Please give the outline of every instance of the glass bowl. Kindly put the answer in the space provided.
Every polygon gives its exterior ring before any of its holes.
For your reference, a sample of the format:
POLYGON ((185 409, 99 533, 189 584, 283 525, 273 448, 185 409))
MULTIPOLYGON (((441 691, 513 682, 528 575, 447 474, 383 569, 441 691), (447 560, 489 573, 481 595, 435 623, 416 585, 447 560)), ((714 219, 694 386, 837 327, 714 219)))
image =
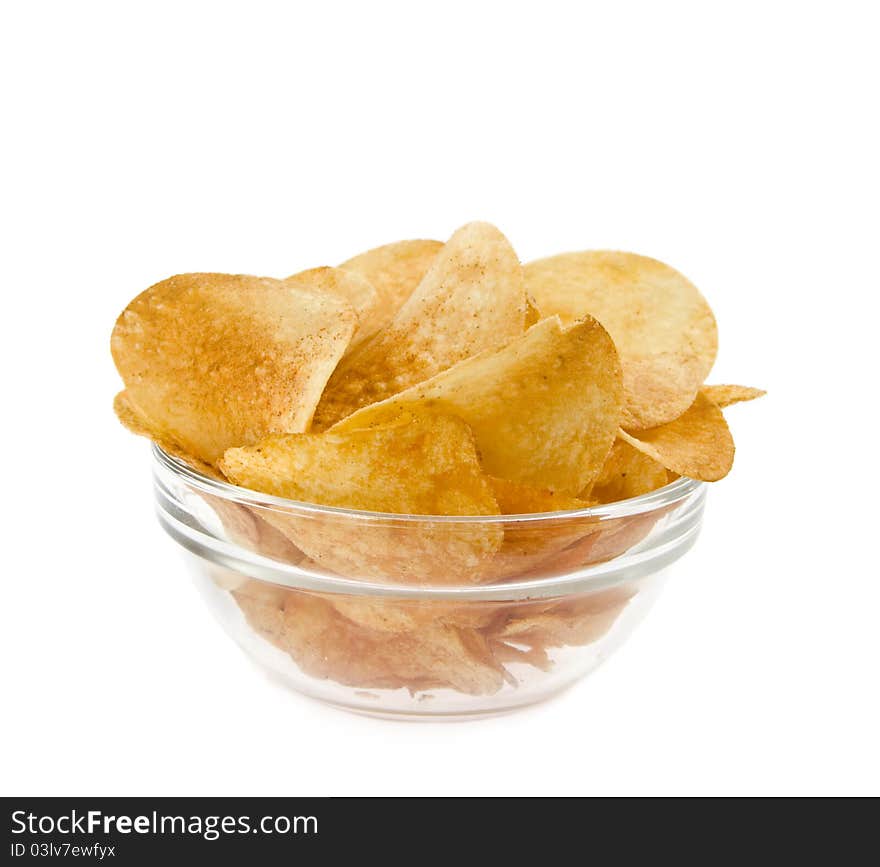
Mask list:
POLYGON ((154 446, 155 489, 160 523, 182 548, 204 598, 226 630, 255 662, 296 691, 351 711, 395 718, 463 718, 504 712, 547 699, 592 671, 622 643, 651 606, 669 566, 691 546, 699 532, 706 486, 685 477, 645 496, 578 511, 485 517, 405 516, 364 512, 299 503, 239 488, 201 474, 154 446))

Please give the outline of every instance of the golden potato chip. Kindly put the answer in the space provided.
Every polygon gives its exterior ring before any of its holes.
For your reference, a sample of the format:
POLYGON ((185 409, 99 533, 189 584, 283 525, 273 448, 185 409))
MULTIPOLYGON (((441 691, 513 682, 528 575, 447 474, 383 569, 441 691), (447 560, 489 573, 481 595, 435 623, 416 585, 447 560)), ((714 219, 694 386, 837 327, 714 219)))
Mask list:
POLYGON ((442 242, 431 240, 412 240, 393 243, 369 250, 344 262, 338 267, 362 276, 373 286, 377 294, 376 314, 373 323, 375 332, 387 325, 394 317, 419 284, 443 246, 442 242))
POLYGON ((589 501, 542 489, 500 478, 489 477, 489 481, 497 503, 502 514, 516 515, 558 511, 586 509, 591 505, 589 501))
POLYGON ((204 475, 216 480, 225 481, 225 477, 209 464, 190 454, 176 443, 170 440, 160 431, 133 406, 126 390, 124 390, 115 395, 113 407, 119 421, 132 433, 150 439, 158 445, 168 454, 186 464, 191 468, 204 475))
MULTIPOLYGON (((499 511, 489 485, 480 468, 471 432, 460 419, 430 414, 399 413, 389 423, 370 430, 272 437, 253 447, 228 450, 219 466, 234 483, 251 489, 302 502, 369 511, 413 515, 496 515, 499 511)), ((319 511, 267 509, 260 514, 321 566, 348 577, 424 582, 463 583, 480 580, 482 568, 501 543, 501 527, 451 522, 396 522, 319 511)))
POLYGON ((491 489, 480 468, 471 433, 459 418, 430 414, 398 413, 396 418, 383 426, 339 433, 281 435, 265 439, 256 446, 228 449, 219 466, 236 485, 301 502, 386 513, 424 515, 498 515, 491 489))
POLYGON ((622 439, 617 439, 589 493, 590 497, 599 503, 606 504, 640 496, 667 485, 667 470, 663 465, 634 447, 622 439))
POLYGON ((257 510, 199 490, 197 494, 210 505, 221 521, 230 540, 243 547, 262 556, 294 565, 301 563, 307 557, 285 535, 265 520, 257 510))
MULTIPOLYGON (((296 564, 306 557, 283 534, 266 522, 253 510, 243 505, 193 488, 192 492, 209 504, 223 525, 230 540, 250 550, 273 559, 296 564)), ((215 480, 226 482, 227 478, 215 468, 190 455, 174 444, 161 439, 129 403, 125 391, 118 393, 114 401, 114 409, 121 423, 135 434, 152 439, 168 454, 184 463, 197 472, 215 480)))
POLYGON ((526 297, 526 307, 525 328, 527 329, 538 322, 542 317, 540 312, 533 298, 527 294, 526 297))
POLYGON ((736 385, 707 385, 700 388, 701 393, 720 408, 725 408, 737 403, 756 399, 766 394, 764 390, 756 388, 736 385))
POLYGON ((543 604, 529 603, 521 607, 521 614, 513 611, 508 621, 493 633, 493 639, 517 643, 536 648, 586 645, 594 642, 605 635, 620 615, 635 592, 632 588, 621 587, 595 593, 570 597, 553 603, 543 604))
POLYGON ((507 239, 494 227, 485 223, 471 223, 458 230, 438 254, 419 285, 394 318, 384 329, 357 347, 342 360, 328 383, 315 415, 315 430, 323 430, 362 407, 385 399, 448 368, 456 363, 485 349, 496 346, 526 330, 527 307, 521 265, 507 239))
MULTIPOLYGON (((491 574, 493 579, 514 578, 532 571, 562 550, 595 530, 591 522, 581 517, 570 519, 561 517, 550 522, 514 521, 504 523, 504 541, 492 561, 491 574)), ((567 510, 581 510, 592 505, 585 500, 503 479, 490 477, 490 483, 502 514, 520 515, 567 510)))
POLYGON ((251 625, 258 633, 292 657, 301 669, 311 676, 361 688, 407 688, 414 692, 435 687, 451 688, 467 694, 491 694, 500 689, 506 678, 505 669, 495 660, 489 641, 476 631, 438 623, 423 625, 418 631, 397 633, 376 630, 353 623, 340 615, 329 602, 315 594, 287 591, 280 601, 250 594, 248 587, 232 592, 234 597, 251 625))
POLYGON ((520 647, 495 638, 489 640, 496 660, 502 664, 509 663, 527 664, 542 671, 550 671, 554 664, 543 647, 520 647))
POLYGON ((382 314, 378 292, 364 277, 357 273, 330 267, 319 267, 300 272, 285 279, 284 284, 311 292, 328 293, 347 303, 354 311, 357 317, 357 327, 348 349, 348 352, 359 342, 376 331, 381 324, 382 314))
POLYGON ((450 603, 436 600, 412 600, 373 596, 333 595, 327 594, 323 597, 342 615, 355 623, 385 632, 402 632, 421 628, 425 624, 439 623, 465 628, 484 628, 503 615, 497 604, 489 602, 450 603))
POLYGON ((147 419, 159 439, 174 443, 200 460, 212 465, 230 447, 251 444, 272 433, 305 431, 324 385, 348 345, 357 320, 349 305, 328 294, 312 293, 276 280, 241 275, 187 274, 168 279, 144 291, 119 315, 110 344, 116 365, 125 382, 128 400, 139 415, 147 419))
POLYGON ((734 455, 734 444, 727 424, 719 407, 699 392, 691 407, 680 417, 661 426, 639 432, 638 437, 623 430, 618 434, 631 445, 677 474, 705 481, 715 481, 724 477, 732 466, 734 455))
POLYGON ((589 314, 598 319, 611 335, 620 354, 625 389, 625 414, 622 426, 630 431, 651 428, 676 418, 688 408, 711 368, 717 352, 717 329, 711 309, 697 289, 683 275, 661 262, 635 254, 607 251, 592 251, 558 255, 525 265, 526 285, 544 316, 558 314, 567 323, 589 314))
POLYGON ((613 443, 621 411, 621 376, 615 348, 607 332, 591 317, 564 330, 556 317, 543 320, 504 347, 475 356, 383 402, 366 407, 334 426, 333 433, 382 424, 408 409, 419 408, 456 415, 465 420, 474 432, 484 468, 491 475, 561 494, 575 495, 595 480, 613 443))

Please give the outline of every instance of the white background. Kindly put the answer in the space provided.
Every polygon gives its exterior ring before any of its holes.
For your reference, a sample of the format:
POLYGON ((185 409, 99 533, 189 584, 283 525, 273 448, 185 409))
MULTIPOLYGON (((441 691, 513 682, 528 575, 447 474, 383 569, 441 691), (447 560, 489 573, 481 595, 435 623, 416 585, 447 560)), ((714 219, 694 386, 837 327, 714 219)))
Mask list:
POLYGON ((3 416, 2 788, 5 794, 878 794, 878 415, 877 389, 878 239, 877 30, 870 3, 446 3, 280 3, 15 3, 0 23, 2 80, 3 416), (527 259, 569 249, 621 247, 661 258, 682 269, 708 295, 720 322, 722 346, 712 381, 764 386, 770 396, 728 413, 738 444, 737 466, 710 494, 703 536, 672 573, 666 592, 629 644, 594 676, 546 706, 487 721, 449 725, 388 723, 350 716, 283 692, 265 680, 212 621, 153 517, 147 445, 119 428, 110 408, 118 383, 107 345, 115 316, 137 291, 175 272, 206 270, 284 275, 402 237, 440 237, 473 218, 494 221, 527 259))

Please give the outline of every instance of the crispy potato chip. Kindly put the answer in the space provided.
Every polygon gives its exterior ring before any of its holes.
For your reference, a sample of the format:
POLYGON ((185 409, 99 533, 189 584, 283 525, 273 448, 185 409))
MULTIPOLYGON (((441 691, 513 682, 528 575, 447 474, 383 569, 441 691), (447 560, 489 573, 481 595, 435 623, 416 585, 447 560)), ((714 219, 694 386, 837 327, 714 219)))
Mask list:
MULTIPOLYGON (((213 510, 221 522, 229 538, 235 543, 264 556, 295 564, 305 559, 305 555, 300 551, 280 532, 262 519, 253 509, 200 490, 191 489, 193 493, 202 498, 213 510)), ((176 458, 204 476, 226 483, 226 477, 215 468, 188 454, 173 443, 163 441, 129 403, 125 391, 118 393, 114 401, 114 409, 121 423, 135 434, 152 439, 168 454, 176 458)))
POLYGON ((542 317, 540 312, 533 298, 527 294, 526 297, 526 307, 525 328, 527 329, 538 322, 542 317))
POLYGON ((210 505, 220 520, 230 540, 253 552, 272 559, 295 565, 306 559, 305 554, 301 551, 281 532, 262 518, 254 509, 198 490, 196 493, 210 505))
POLYGON ((219 466, 236 485, 301 502, 386 513, 422 515, 498 515, 491 489, 480 468, 472 436, 466 425, 457 418, 431 414, 399 413, 390 423, 375 428, 338 433, 281 435, 265 439, 256 446, 228 449, 219 466))
POLYGON ((515 523, 505 524, 503 542, 488 568, 485 580, 508 580, 534 578, 544 574, 546 569, 567 551, 599 530, 599 522, 581 518, 556 520, 551 526, 529 523, 519 524, 515 523))
POLYGON ((448 368, 456 363, 485 349, 499 345, 509 338, 524 333, 528 313, 521 266, 507 239, 494 227, 485 223, 471 223, 458 230, 440 252, 417 288, 387 327, 357 347, 340 363, 330 380, 315 414, 315 430, 323 430, 362 407, 385 399, 448 368))
POLYGON ((357 327, 348 349, 349 352, 356 344, 376 331, 381 324, 382 312, 378 292, 362 275, 339 268, 319 267, 300 272, 285 279, 283 284, 310 292, 326 293, 334 296, 347 303, 354 311, 357 317, 357 327))
POLYGON ((590 497, 599 503, 606 504, 640 496, 667 485, 667 470, 663 465, 634 447, 622 439, 617 439, 589 493, 590 497))
MULTIPOLYGON (((533 570, 565 548, 593 531, 591 523, 582 517, 573 519, 561 518, 552 522, 512 522, 504 524, 504 540, 492 563, 492 577, 496 579, 508 579, 520 576, 533 570)), ((585 500, 503 479, 490 477, 490 483, 502 514, 519 515, 566 510, 581 510, 592 505, 585 500)))
POLYGON ((624 429, 635 430, 651 428, 675 419, 687 409, 712 367, 717 351, 717 330, 712 311, 697 289, 683 275, 661 262, 635 254, 605 251, 562 254, 525 265, 526 285, 544 316, 558 314, 567 323, 589 314, 598 319, 611 335, 620 354, 623 371, 625 395, 624 429))
POLYGON ((113 407, 119 421, 132 433, 150 439, 158 445, 168 454, 176 458, 200 473, 216 480, 226 481, 225 477, 209 464, 190 454, 176 443, 169 439, 160 431, 133 406, 126 390, 124 390, 115 395, 113 407))
POLYGON ((497 604, 488 602, 474 602, 454 604, 435 600, 411 600, 377 597, 327 594, 325 597, 339 613, 355 623, 385 632, 402 632, 421 628, 424 624, 438 623, 465 628, 484 628, 504 614, 497 604))
POLYGON ((516 515, 569 510, 587 509, 591 505, 589 501, 542 489, 500 478, 489 477, 489 481, 497 503, 502 514, 516 515))
MULTIPOLYGON (((269 438, 255 447, 228 450, 219 466, 235 484, 301 502, 378 512, 414 515, 496 515, 499 511, 489 485, 480 468, 471 432, 460 419, 430 414, 399 413, 388 424, 372 429, 338 433, 292 435, 269 438)), ((421 582, 464 583, 480 580, 481 570, 502 541, 501 527, 429 521, 417 524, 332 513, 265 509, 260 514, 320 565, 345 576, 421 582)))
POLYGON ((431 240, 411 240, 393 243, 369 250, 342 263, 340 268, 360 275, 368 281, 377 293, 376 313, 373 322, 376 331, 388 324, 418 286, 443 246, 442 242, 431 240))
POLYGON ((700 388, 701 393, 720 408, 725 408, 737 403, 756 399, 766 394, 766 391, 758 388, 735 385, 707 385, 700 388))
POLYGON ((591 316, 565 330, 556 317, 543 320, 504 347, 472 357, 386 401, 366 407, 334 426, 333 433, 384 424, 405 410, 422 407, 429 410, 456 415, 465 420, 474 432, 484 468, 493 476, 574 496, 596 478, 612 445, 620 418, 621 390, 620 370, 614 346, 607 332, 591 316))
POLYGON ((328 601, 314 594, 287 591, 280 601, 252 595, 246 587, 232 593, 253 628, 271 643, 290 655, 303 671, 311 676, 363 688, 408 688, 413 692, 436 687, 450 688, 466 694, 491 694, 499 690, 507 677, 504 668, 494 657, 489 641, 476 631, 439 623, 422 625, 418 631, 397 633, 375 630, 355 623, 340 615, 328 601))
POLYGON ((732 466, 735 448, 729 429, 719 407, 700 392, 691 406, 681 417, 658 427, 639 432, 638 437, 621 430, 619 436, 637 449, 679 475, 706 481, 715 481, 724 477, 732 466))
POLYGON ((312 293, 276 280, 241 275, 187 274, 168 279, 144 291, 119 315, 110 344, 116 365, 125 382, 129 402, 160 439, 179 445, 184 451, 212 465, 228 447, 251 444, 272 433, 305 431, 324 386, 350 340, 357 320, 349 305, 328 294, 312 293))
POLYGON ((526 648, 517 646, 498 639, 491 639, 490 643, 495 657, 501 664, 512 663, 526 664, 545 672, 550 671, 554 664, 543 647, 530 647, 526 648))
POLYGON ((580 646, 592 643, 604 636, 615 622, 635 593, 634 588, 620 587, 600 592, 571 597, 549 604, 529 603, 521 607, 521 615, 513 610, 509 620, 492 634, 494 639, 517 643, 536 648, 571 646, 580 646))

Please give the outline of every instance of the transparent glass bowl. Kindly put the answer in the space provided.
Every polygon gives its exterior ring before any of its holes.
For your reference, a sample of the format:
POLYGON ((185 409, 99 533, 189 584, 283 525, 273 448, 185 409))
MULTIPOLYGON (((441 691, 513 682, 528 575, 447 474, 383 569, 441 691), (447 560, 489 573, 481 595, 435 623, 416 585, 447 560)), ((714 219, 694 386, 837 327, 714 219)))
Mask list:
POLYGON ((154 446, 155 489, 160 523, 182 547, 202 594, 226 630, 258 664, 298 692, 353 711, 391 717, 457 718, 503 712, 546 699, 589 673, 625 640, 653 602, 667 568, 691 546, 700 528, 706 486, 684 477, 643 497, 589 509, 528 515, 466 518, 388 515, 303 504, 242 489, 200 474, 154 446))

